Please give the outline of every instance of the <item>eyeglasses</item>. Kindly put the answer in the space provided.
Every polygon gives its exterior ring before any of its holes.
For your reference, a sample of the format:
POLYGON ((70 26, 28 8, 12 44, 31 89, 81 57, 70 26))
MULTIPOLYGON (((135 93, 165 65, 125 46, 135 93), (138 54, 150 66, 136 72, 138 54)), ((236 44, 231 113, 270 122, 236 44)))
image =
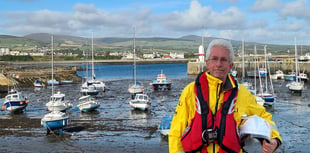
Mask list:
POLYGON ((226 64, 229 63, 229 60, 225 58, 213 57, 212 57, 207 60, 212 63, 217 63, 218 61, 222 64, 226 64))

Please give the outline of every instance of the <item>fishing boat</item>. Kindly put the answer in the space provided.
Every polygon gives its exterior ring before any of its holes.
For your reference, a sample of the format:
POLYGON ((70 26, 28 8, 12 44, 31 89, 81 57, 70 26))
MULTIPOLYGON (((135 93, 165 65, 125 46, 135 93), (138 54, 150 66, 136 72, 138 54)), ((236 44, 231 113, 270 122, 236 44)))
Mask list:
MULTIPOLYGON (((304 82, 301 82, 296 76, 296 80, 295 81, 290 83, 286 85, 291 92, 291 94, 301 95, 302 93, 302 91, 304 87, 304 82)), ((295 75, 298 76, 298 66, 297 53, 296 38, 295 36, 295 71, 296 69, 295 75)))
POLYGON ((135 46, 135 30, 134 28, 133 44, 133 82, 130 83, 128 88, 128 92, 132 94, 133 94, 133 95, 132 99, 133 98, 135 94, 139 93, 143 93, 144 89, 144 86, 142 82, 138 81, 137 82, 136 73, 136 61, 135 46))
POLYGON ((277 80, 280 79, 282 79, 280 80, 284 79, 284 74, 282 70, 278 70, 274 73, 276 74, 270 75, 271 79, 277 80))
POLYGON ((161 135, 166 136, 168 136, 170 129, 172 118, 174 116, 163 116, 161 119, 160 125, 158 127, 158 131, 159 131, 161 135))
POLYGON ((161 70, 161 73, 157 75, 157 79, 152 81, 153 82, 149 85, 153 86, 153 89, 156 90, 171 90, 171 82, 172 84, 171 80, 168 80, 166 76, 163 72, 163 70, 161 70))
POLYGON ((66 113, 58 111, 53 111, 45 115, 44 116, 41 120, 41 125, 47 130, 47 134, 48 134, 52 131, 53 131, 57 130, 59 134, 62 134, 62 129, 68 125, 69 121, 69 117, 66 113))
POLYGON ((132 108, 142 110, 144 111, 150 109, 151 105, 151 103, 148 95, 143 93, 138 93, 140 94, 135 94, 135 96, 133 100, 132 98, 129 102, 129 104, 132 108))
POLYGON ((91 95, 85 95, 87 96, 83 96, 79 98, 79 102, 78 102, 77 106, 81 112, 89 112, 94 110, 100 107, 100 102, 98 102, 95 98, 90 96, 91 95))
POLYGON ((297 76, 298 80, 305 82, 308 82, 309 79, 306 73, 301 73, 297 76))
MULTIPOLYGON (((41 120, 41 125, 47 130, 47 134, 48 134, 52 131, 53 131, 57 130, 59 134, 62 134, 62 128, 68 125, 69 116, 65 113, 60 111, 64 111, 72 107, 72 104, 67 101, 65 101, 65 94, 60 94, 62 93, 58 92, 55 94, 54 93, 54 84, 52 84, 52 95, 50 98, 50 100, 46 105, 51 112, 43 116, 43 117, 41 120)), ((54 65, 53 54, 54 54, 53 47, 53 36, 51 36, 52 56, 52 81, 54 78, 54 73, 53 69, 54 65)))
POLYGON ((24 97, 20 91, 19 93, 16 89, 13 89, 9 90, 7 95, 5 96, 4 101, 2 108, 2 109, 6 109, 8 111, 12 113, 19 113, 23 112, 24 109, 28 106, 28 102, 27 98, 24 97))
POLYGON ((49 111, 65 111, 71 108, 72 108, 72 103, 71 103, 67 100, 65 100, 65 94, 64 94, 59 91, 55 94, 53 94, 50 98, 49 102, 47 103, 46 104, 47 107, 49 111))
POLYGON ((33 84, 35 88, 36 87, 45 87, 44 83, 38 80, 35 80, 33 84))

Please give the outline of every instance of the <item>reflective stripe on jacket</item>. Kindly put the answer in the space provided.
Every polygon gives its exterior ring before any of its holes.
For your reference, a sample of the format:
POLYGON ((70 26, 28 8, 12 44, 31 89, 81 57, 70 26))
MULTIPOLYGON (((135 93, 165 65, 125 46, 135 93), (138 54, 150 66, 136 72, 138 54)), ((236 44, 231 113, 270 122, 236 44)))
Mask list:
MULTIPOLYGON (((169 143, 169 150, 171 153, 184 152, 181 141, 182 134, 188 126, 192 121, 195 115, 196 110, 195 89, 195 82, 192 82, 185 87, 181 95, 172 121, 168 139, 169 143)), ((246 114, 250 116, 255 114, 267 120, 273 127, 276 127, 275 123, 272 120, 272 115, 266 111, 264 107, 256 103, 255 96, 252 95, 249 90, 245 88, 242 84, 239 84, 239 87, 237 99, 234 111, 234 118, 238 127, 241 121, 242 115, 246 114)), ((208 80, 209 88, 209 107, 213 114, 217 110, 219 110, 222 105, 224 97, 224 93, 229 89, 235 87, 234 82, 228 78, 222 88, 222 81, 212 76, 205 72, 208 80), (218 105, 215 104, 218 99, 218 105)), ((213 143, 207 146, 208 153, 219 152, 219 146, 217 143, 213 143)), ((276 128, 272 129, 272 138, 276 138, 282 140, 279 133, 276 128)))

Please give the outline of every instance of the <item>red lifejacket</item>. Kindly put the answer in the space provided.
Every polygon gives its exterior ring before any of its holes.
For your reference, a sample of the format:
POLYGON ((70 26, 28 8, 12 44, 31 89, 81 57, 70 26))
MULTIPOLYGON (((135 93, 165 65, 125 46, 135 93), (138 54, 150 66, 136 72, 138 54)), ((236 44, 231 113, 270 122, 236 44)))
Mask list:
MULTIPOLYGON (((184 152, 194 152, 198 151, 207 152, 207 145, 211 143, 216 143, 220 145, 219 151, 220 153, 225 152, 240 152, 241 146, 237 129, 237 124, 234 118, 234 111, 238 90, 237 84, 235 81, 236 87, 230 90, 225 92, 224 97, 224 101, 222 105, 218 111, 214 115, 209 107, 209 93, 208 82, 206 74, 202 73, 197 77, 195 85, 196 103, 196 110, 195 115, 190 124, 185 130, 182 135, 181 140, 184 152), (205 136, 208 136, 208 130, 212 130, 213 135, 215 132, 217 135, 216 139, 211 141, 205 136)), ((228 76, 233 80, 234 80, 232 76, 228 76)))

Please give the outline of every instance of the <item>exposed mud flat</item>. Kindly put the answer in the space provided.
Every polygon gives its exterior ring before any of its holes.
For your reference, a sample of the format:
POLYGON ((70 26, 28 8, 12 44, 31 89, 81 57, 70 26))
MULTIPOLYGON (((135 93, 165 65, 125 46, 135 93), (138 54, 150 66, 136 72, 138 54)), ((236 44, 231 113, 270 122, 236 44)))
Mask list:
MULTIPOLYGON (((6 111, 0 111, 0 152, 168 152, 168 145, 167 138, 163 138, 157 130, 161 117, 165 115, 172 115, 178 102, 179 97, 183 88, 195 78, 188 78, 186 79, 172 80, 172 91, 153 91, 149 84, 149 80, 143 80, 145 87, 149 87, 148 91, 152 100, 152 107, 150 111, 144 112, 131 109, 128 103, 130 95, 127 91, 129 80, 112 81, 106 82, 107 91, 99 96, 98 100, 102 103, 98 110, 91 113, 80 113, 76 106, 79 95, 79 84, 71 84, 55 87, 55 91, 59 90, 63 92, 67 95, 67 99, 72 101, 74 107, 67 112, 70 116, 70 125, 64 129, 65 134, 60 136, 54 134, 46 135, 46 131, 40 124, 41 118, 48 112, 45 105, 51 94, 51 87, 38 89, 30 88, 19 88, 30 100, 27 110, 22 114, 11 114, 6 111)), ((284 81, 277 81, 273 83, 278 97, 274 108, 266 108, 272 113, 280 131, 284 141, 278 152, 306 152, 310 143, 307 139, 309 135, 310 120, 306 119, 310 116, 310 107, 308 106, 310 99, 309 84, 305 89, 302 96, 291 96, 284 81)), ((248 148, 255 148, 253 152, 260 152, 258 143, 251 143, 248 148)))

